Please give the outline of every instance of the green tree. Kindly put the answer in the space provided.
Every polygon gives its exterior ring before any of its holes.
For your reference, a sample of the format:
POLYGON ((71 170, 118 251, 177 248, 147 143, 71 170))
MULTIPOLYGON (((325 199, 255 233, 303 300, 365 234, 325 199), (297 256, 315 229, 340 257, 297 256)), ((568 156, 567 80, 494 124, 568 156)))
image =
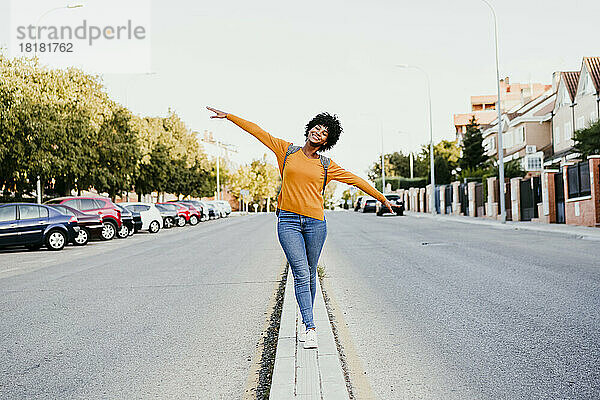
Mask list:
POLYGON ((266 154, 260 159, 252 161, 249 165, 245 165, 238 168, 231 178, 231 186, 232 192, 239 200, 240 196, 240 190, 245 189, 249 191, 250 199, 245 199, 250 201, 257 202, 260 206, 260 210, 262 211, 267 199, 270 199, 271 205, 276 199, 280 185, 280 181, 278 168, 270 164, 266 160, 266 154))
POLYGON ((574 133, 574 146, 575 150, 581 153, 585 157, 592 155, 596 155, 600 154, 600 119, 586 128, 578 130, 574 133))
POLYGON ((488 158, 485 154, 485 150, 483 147, 483 139, 479 124, 476 121, 474 115, 466 127, 466 131, 463 138, 462 148, 463 152, 462 157, 459 162, 461 169, 465 170, 468 169, 478 169, 484 166, 488 158))

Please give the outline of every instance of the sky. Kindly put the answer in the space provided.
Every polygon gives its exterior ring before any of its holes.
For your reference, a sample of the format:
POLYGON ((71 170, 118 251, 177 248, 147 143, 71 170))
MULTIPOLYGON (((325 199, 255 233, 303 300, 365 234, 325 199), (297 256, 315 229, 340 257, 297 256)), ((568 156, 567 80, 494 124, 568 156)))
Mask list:
MULTIPOLYGON (((228 121, 209 118, 207 104, 256 123, 273 135, 303 145, 304 125, 317 113, 325 111, 337 114, 345 130, 338 143, 327 155, 343 167, 363 177, 383 148, 385 152, 416 150, 429 140, 425 78, 418 70, 397 68, 397 63, 422 67, 430 76, 434 141, 455 138, 451 114, 470 111, 470 95, 495 94, 496 86, 492 16, 482 0, 365 1, 306 1, 293 3, 277 1, 180 1, 151 1, 151 74, 103 74, 103 80, 113 98, 141 115, 165 115, 169 109, 175 111, 191 129, 201 132, 209 129, 219 140, 236 146, 237 152, 230 157, 235 164, 247 163, 267 153, 270 161, 275 164, 275 158, 261 143, 228 121)), ((567 1, 489 0, 496 7, 499 23, 500 73, 514 82, 551 82, 552 71, 579 70, 582 56, 600 56, 596 16, 600 14, 600 0, 567 1)), ((8 0, 0 0, 0 48, 8 43, 8 0)), ((76 13, 102 0, 87 0, 82 9, 55 14, 54 18, 77 18, 76 13)), ((48 6, 68 2, 47 0, 48 6)), ((216 150, 208 147, 207 151, 214 155, 216 150)))

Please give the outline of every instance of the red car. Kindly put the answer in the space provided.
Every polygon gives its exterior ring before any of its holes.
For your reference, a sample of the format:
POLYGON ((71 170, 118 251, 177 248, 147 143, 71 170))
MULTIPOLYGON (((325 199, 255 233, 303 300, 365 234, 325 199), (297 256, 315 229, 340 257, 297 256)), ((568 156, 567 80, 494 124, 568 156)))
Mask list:
POLYGON ((166 204, 174 204, 178 205, 184 214, 185 220, 187 222, 192 226, 198 224, 202 215, 200 211, 192 205, 180 203, 175 201, 171 201, 166 204))
POLYGON ((110 199, 102 197, 68 197, 56 198, 48 201, 44 204, 63 204, 78 210, 87 214, 99 215, 101 217, 103 226, 101 234, 101 238, 104 240, 110 240, 114 238, 117 232, 122 226, 121 212, 110 199))

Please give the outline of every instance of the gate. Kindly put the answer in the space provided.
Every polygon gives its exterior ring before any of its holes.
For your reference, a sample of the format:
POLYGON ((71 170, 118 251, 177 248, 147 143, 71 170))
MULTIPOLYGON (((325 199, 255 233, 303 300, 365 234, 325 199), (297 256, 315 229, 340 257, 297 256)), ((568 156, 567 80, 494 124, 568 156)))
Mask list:
POLYGON ((556 223, 563 224, 565 223, 565 208, 564 187, 564 183, 562 171, 554 174, 555 193, 556 215, 556 223))
POLYGON ((453 191, 453 185, 447 185, 445 188, 445 214, 452 214, 453 191))
POLYGON ((459 185, 459 195, 460 209, 462 214, 466 216, 470 215, 469 214, 468 188, 468 187, 467 183, 463 183, 459 185))
POLYGON ((525 180, 520 180, 520 199, 521 217, 521 221, 530 221, 534 216, 534 198, 531 179, 525 180))
POLYGON ((441 212, 441 208, 440 201, 441 203, 440 192, 440 188, 441 187, 437 186, 435 188, 435 195, 434 193, 435 199, 435 206, 436 214, 440 214, 441 212))
POLYGON ((539 218, 539 213, 538 204, 542 202, 542 191, 541 178, 540 176, 536 176, 532 178, 532 184, 534 208, 534 218, 539 218))
POLYGON ((506 179, 505 184, 505 188, 506 190, 504 194, 505 198, 505 206, 506 220, 512 221, 512 210, 511 189, 511 184, 509 179, 506 179))
POLYGON ((482 183, 479 183, 475 184, 475 216, 477 217, 481 217, 485 215, 484 207, 483 194, 483 185, 482 183))

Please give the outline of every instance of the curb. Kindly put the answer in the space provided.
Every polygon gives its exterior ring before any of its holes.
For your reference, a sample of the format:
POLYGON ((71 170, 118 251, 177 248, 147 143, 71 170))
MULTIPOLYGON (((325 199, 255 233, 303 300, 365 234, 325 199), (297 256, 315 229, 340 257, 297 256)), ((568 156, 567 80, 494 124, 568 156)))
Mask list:
POLYGON ((498 221, 484 218, 461 216, 451 216, 443 214, 438 214, 434 215, 427 213, 418 213, 409 211, 405 211, 405 215, 418 218, 424 218, 463 223, 484 225, 494 227, 498 229, 517 230, 524 230, 572 236, 583 240, 600 241, 600 229, 591 227, 567 225, 561 224, 545 224, 533 222, 523 222, 525 221, 516 222, 508 221, 504 224, 498 221))
POLYGON ((349 397, 331 326, 329 320, 319 280, 317 278, 317 293, 315 298, 314 311, 316 329, 317 333, 318 349, 304 349, 301 342, 297 340, 298 330, 301 326, 301 318, 294 294, 294 287, 292 274, 289 270, 286 285, 272 381, 269 400, 286 400, 297 398, 332 400, 348 400, 349 397))

